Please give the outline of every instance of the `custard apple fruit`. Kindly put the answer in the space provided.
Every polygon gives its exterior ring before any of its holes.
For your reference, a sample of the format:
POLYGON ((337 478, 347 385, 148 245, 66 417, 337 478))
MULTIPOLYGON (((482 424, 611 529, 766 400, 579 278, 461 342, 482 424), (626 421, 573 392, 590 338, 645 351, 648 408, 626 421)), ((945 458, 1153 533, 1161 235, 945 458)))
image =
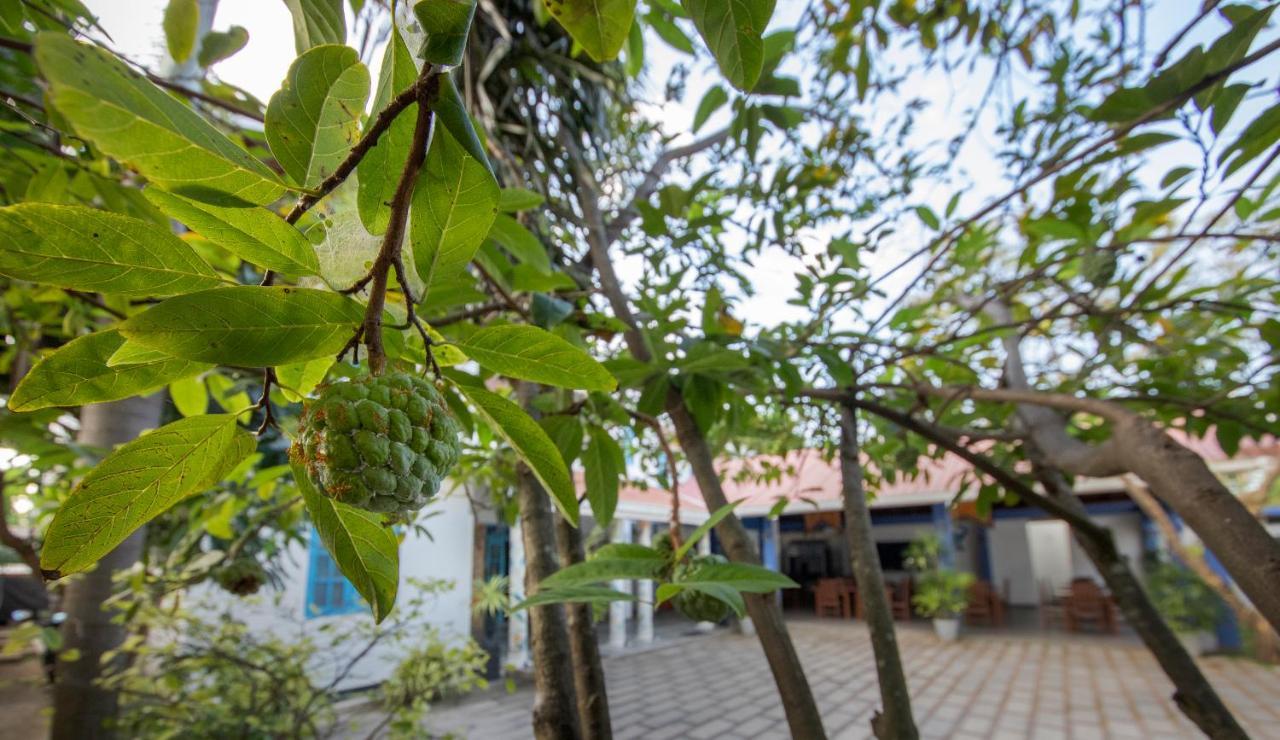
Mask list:
POLYGON ((369 376, 322 386, 316 399, 304 407, 299 434, 290 451, 292 461, 303 465, 310 479, 325 496, 376 513, 410 514, 422 508, 437 492, 443 479, 459 459, 461 427, 449 412, 439 392, 430 381, 409 373, 394 372, 379 376, 369 376))
POLYGON ((221 567, 214 572, 214 579, 222 589, 235 595, 244 596, 256 593, 266 581, 266 573, 262 566, 254 559, 250 557, 239 557, 221 567))
MULTIPOLYGON (((706 593, 696 590, 688 589, 680 592, 673 599, 675 607, 682 614, 693 621, 718 623, 729 615, 730 605, 706 593)), ((728 562, 723 556, 715 555, 697 556, 686 563, 677 566, 675 582, 679 582, 703 564, 728 562)))

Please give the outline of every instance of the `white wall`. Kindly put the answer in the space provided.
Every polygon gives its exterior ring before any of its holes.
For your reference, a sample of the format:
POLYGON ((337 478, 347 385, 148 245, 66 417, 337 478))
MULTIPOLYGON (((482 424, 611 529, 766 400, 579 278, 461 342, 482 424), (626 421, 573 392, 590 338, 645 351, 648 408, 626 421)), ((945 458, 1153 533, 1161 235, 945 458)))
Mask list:
MULTIPOLYGON (((400 582, 397 603, 405 601, 411 592, 410 579, 447 579, 454 587, 429 601, 424 611, 425 623, 436 628, 445 639, 460 640, 470 637, 470 604, 472 599, 474 518, 467 498, 459 491, 432 504, 422 514, 440 512, 422 522, 432 537, 408 535, 400 547, 400 582)), ((272 631, 286 640, 308 634, 323 646, 327 637, 318 629, 323 625, 337 623, 373 623, 368 610, 352 614, 324 617, 306 617, 306 595, 309 561, 307 545, 293 545, 284 559, 283 587, 277 591, 265 589, 252 599, 239 599, 212 585, 203 585, 195 590, 193 601, 206 600, 221 611, 234 601, 230 612, 255 630, 272 631)), ((361 662, 362 668, 352 673, 338 688, 355 688, 378 683, 386 678, 402 658, 396 648, 378 646, 361 662)), ((330 663, 341 664, 341 659, 316 666, 316 681, 328 681, 333 669, 330 663)), ((355 653, 363 644, 339 646, 337 657, 355 653)))
MULTIPOLYGON (((1010 604, 1022 606, 1036 606, 1040 600, 1032 569, 1026 530, 1027 519, 997 519, 989 530, 989 550, 994 586, 1002 588, 1007 579, 1010 589, 1010 604)), ((1092 517, 1095 522, 1111 530, 1120 553, 1127 558, 1135 571, 1141 574, 1142 541, 1141 518, 1137 513, 1099 515, 1092 517)), ((1071 571, 1074 577, 1088 577, 1101 580, 1086 555, 1072 539, 1071 546, 1071 571)))

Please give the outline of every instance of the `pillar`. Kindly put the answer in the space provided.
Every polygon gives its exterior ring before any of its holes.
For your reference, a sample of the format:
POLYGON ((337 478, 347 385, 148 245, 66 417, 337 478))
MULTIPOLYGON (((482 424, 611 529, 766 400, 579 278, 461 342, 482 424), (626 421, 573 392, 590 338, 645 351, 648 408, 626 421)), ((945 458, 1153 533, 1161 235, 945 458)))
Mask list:
MULTIPOLYGON (((636 632, 637 642, 641 644, 653 643, 654 637, 654 581, 642 579, 636 582, 638 600, 636 604, 637 614, 637 628, 636 632)), ((651 546, 653 535, 653 522, 643 521, 638 523, 638 543, 645 546, 651 546)))
MULTIPOLYGON (((609 612, 609 644, 612 649, 621 650, 627 645, 627 624, 631 603, 624 601, 615 601, 610 603, 609 612)), ((632 542, 633 526, 633 521, 620 519, 614 522, 614 534, 612 541, 616 543, 628 543, 632 542)), ((612 586, 615 590, 626 593, 632 593, 632 581, 625 579, 619 579, 612 582, 612 586)))
MULTIPOLYGON (((517 604, 525 599, 526 562, 521 528, 518 520, 510 529, 508 540, 509 555, 508 566, 508 585, 510 604, 517 604)), ((507 662, 517 670, 528 670, 532 665, 528 642, 529 633, 528 610, 521 610, 510 614, 508 624, 508 639, 507 662)))

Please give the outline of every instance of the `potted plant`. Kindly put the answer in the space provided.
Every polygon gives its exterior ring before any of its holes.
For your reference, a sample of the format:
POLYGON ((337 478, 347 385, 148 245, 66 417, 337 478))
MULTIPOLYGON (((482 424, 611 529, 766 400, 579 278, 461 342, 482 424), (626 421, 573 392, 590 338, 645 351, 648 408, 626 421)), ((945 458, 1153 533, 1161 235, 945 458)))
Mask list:
POLYGON ((912 602, 919 614, 932 619, 936 634, 945 641, 954 641, 959 636, 960 618, 968 604, 968 591, 974 580, 973 575, 942 566, 940 558, 942 543, 935 535, 926 535, 913 542, 906 555, 907 566, 920 574, 912 602))
POLYGON ((1148 569, 1147 586, 1154 604, 1191 655, 1197 656, 1216 648, 1216 637, 1214 631, 1220 612, 1219 597, 1196 575, 1184 567, 1168 562, 1158 561, 1148 569))

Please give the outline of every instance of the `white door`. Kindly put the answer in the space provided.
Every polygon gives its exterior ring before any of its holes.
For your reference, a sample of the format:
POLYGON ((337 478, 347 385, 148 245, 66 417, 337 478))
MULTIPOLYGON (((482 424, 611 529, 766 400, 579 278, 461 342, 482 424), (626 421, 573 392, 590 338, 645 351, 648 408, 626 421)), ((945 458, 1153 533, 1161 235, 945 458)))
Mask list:
POLYGON ((1050 588, 1057 592, 1069 586, 1073 574, 1071 541, 1069 527, 1065 522, 1054 520, 1032 521, 1026 524, 1026 530, 1032 574, 1035 580, 1037 594, 1044 588, 1050 588))

